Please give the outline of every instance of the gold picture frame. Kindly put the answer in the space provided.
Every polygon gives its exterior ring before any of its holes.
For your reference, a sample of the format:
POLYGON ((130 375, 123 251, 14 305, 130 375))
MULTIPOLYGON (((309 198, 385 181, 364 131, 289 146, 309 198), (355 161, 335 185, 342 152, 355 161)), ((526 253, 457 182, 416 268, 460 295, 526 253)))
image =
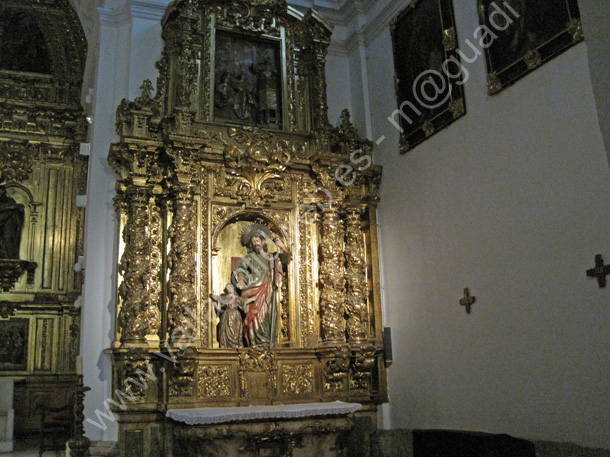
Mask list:
POLYGON ((488 74, 487 85, 489 94, 494 95, 584 39, 577 0, 551 0, 543 2, 520 0, 506 0, 502 2, 491 0, 478 0, 482 46, 485 50, 488 74))

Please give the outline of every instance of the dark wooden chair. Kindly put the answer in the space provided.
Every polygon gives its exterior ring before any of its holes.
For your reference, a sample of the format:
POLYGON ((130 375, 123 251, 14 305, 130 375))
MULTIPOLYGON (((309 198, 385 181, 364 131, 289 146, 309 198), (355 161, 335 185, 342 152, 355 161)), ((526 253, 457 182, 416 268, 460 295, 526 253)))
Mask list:
POLYGON ((65 450, 67 441, 71 438, 73 422, 73 407, 72 402, 60 407, 55 407, 38 403, 36 407, 40 414, 39 443, 39 457, 42 457, 44 452, 49 451, 65 450))

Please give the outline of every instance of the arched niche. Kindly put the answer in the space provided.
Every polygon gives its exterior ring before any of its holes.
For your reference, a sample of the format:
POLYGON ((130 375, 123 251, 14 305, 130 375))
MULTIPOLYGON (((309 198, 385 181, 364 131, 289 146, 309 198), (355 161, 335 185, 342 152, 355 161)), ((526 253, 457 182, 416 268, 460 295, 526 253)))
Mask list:
POLYGON ((87 49, 87 42, 77 15, 68 0, 3 0, 0 4, 0 70, 8 72, 24 72, 36 74, 50 75, 57 81, 79 85, 82 80, 87 49))
MULTIPOLYGON (((266 241, 268 251, 272 256, 276 254, 277 250, 274 240, 277 236, 287 243, 288 237, 279 225, 268 216, 253 212, 244 211, 231 216, 218 227, 213 236, 213 248, 211 260, 211 293, 217 295, 224 293, 225 286, 231 282, 231 275, 241 259, 247 252, 247 248, 243 246, 241 240, 243 232, 252 224, 259 224, 269 229, 269 237, 266 241)), ((288 271, 284 271, 284 291, 280 291, 280 301, 281 311, 289 313, 288 295, 287 290, 292 287, 288 271)), ((212 347, 219 347, 216 332, 216 327, 218 323, 218 318, 214 313, 213 307, 208 307, 210 313, 209 318, 212 331, 212 347)), ((281 318, 278 325, 282 325, 281 318)))

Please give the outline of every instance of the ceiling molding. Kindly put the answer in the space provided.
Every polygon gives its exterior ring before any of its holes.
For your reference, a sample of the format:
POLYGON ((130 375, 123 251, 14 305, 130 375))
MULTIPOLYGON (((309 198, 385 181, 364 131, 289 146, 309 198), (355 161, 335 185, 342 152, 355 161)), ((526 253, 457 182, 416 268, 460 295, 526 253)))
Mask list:
POLYGON ((128 0, 129 7, 132 15, 135 18, 139 18, 160 21, 163 17, 168 5, 168 1, 136 0, 128 0))

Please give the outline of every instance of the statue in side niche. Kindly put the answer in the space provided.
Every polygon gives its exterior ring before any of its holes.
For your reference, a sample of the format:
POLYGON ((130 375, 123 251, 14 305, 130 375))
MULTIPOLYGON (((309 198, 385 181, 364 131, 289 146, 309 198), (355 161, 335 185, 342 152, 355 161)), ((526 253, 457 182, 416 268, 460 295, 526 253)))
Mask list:
POLYGON ((5 187, 0 185, 0 259, 19 259, 19 255, 21 236, 24 219, 24 205, 18 203, 8 195, 5 187))

